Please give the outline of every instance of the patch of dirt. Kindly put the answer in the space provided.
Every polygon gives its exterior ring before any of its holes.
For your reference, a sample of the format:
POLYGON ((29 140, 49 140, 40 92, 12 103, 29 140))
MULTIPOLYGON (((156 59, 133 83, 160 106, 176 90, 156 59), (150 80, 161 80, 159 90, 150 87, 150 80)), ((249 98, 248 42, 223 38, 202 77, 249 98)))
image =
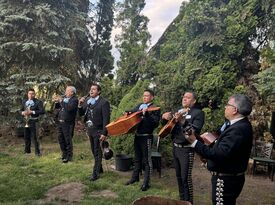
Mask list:
POLYGON ((114 192, 113 192, 110 190, 103 190, 99 192, 92 192, 90 196, 93 197, 102 197, 111 198, 115 199, 113 198, 118 198, 118 195, 114 192))
POLYGON ((45 197, 47 198, 39 200, 38 204, 45 204, 50 203, 56 201, 60 201, 63 202, 58 204, 69 204, 67 205, 73 204, 77 202, 80 202, 81 200, 84 196, 84 191, 86 187, 86 185, 84 185, 81 183, 71 182, 73 183, 62 184, 58 186, 52 188, 48 190, 45 194, 45 197))
MULTIPOLYGON (((275 205, 275 197, 274 193, 275 187, 275 180, 271 181, 266 172, 258 172, 254 175, 246 173, 245 184, 241 193, 237 200, 237 205, 241 205, 245 204, 250 205, 275 205)), ((193 188, 194 200, 194 204, 203 205, 207 205, 211 204, 211 176, 209 172, 202 164, 198 156, 196 155, 192 172, 193 188)), ((175 168, 169 169, 162 169, 162 177, 163 178, 159 179, 156 172, 153 176, 152 181, 152 186, 154 186, 154 182, 159 182, 161 179, 161 184, 166 184, 166 186, 177 190, 177 183, 175 173, 175 168)))

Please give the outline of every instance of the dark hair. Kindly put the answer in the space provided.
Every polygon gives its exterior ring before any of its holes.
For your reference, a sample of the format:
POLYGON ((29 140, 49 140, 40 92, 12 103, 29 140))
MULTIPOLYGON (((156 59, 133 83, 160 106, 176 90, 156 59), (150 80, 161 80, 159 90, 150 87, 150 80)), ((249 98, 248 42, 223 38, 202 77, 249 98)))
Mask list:
POLYGON ((151 96, 154 96, 154 94, 153 90, 149 89, 145 89, 144 92, 149 92, 151 96))
POLYGON ((197 98, 197 94, 196 96, 195 92, 191 91, 185 91, 183 95, 186 93, 191 93, 194 99, 196 100, 197 98))
POLYGON ((251 113, 252 109, 252 103, 251 101, 246 95, 242 94, 235 94, 230 97, 231 98, 233 98, 236 104, 237 109, 240 114, 244 116, 248 116, 251 113))
POLYGON ((101 92, 101 86, 95 83, 94 83, 90 86, 96 86, 98 91, 101 92))
POLYGON ((27 92, 31 91, 34 92, 36 91, 32 88, 29 88, 27 92))

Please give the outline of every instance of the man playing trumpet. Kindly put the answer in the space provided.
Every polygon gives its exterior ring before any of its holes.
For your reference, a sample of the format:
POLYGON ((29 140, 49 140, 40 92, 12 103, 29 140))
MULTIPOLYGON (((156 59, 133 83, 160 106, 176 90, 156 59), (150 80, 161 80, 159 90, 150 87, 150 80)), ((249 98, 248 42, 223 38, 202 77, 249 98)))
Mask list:
POLYGON ((75 121, 76 116, 77 112, 78 100, 76 96, 76 88, 73 86, 67 86, 65 91, 65 95, 64 97, 60 96, 55 96, 54 99, 55 103, 55 107, 58 111, 57 117, 58 119, 58 139, 59 143, 62 153, 62 162, 65 163, 72 161, 73 155, 73 145, 72 138, 74 133, 75 121))
POLYGON ((26 123, 24 131, 25 148, 24 153, 31 153, 31 141, 33 141, 35 148, 35 152, 36 156, 40 156, 41 154, 39 145, 38 134, 38 118, 40 114, 44 114, 45 112, 44 110, 42 101, 38 100, 35 96, 35 90, 31 88, 32 89, 28 89, 27 95, 28 99, 24 100, 22 104, 21 111, 21 115, 23 115, 25 119, 26 123))

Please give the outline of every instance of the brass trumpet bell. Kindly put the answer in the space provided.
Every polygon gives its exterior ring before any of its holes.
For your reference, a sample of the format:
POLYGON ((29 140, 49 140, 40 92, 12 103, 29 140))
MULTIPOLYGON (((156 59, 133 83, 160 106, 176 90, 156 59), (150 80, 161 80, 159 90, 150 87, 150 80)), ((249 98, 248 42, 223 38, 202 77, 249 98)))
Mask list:
POLYGON ((29 123, 29 119, 30 117, 26 115, 24 118, 25 120, 25 128, 28 128, 29 126, 28 121, 29 123))

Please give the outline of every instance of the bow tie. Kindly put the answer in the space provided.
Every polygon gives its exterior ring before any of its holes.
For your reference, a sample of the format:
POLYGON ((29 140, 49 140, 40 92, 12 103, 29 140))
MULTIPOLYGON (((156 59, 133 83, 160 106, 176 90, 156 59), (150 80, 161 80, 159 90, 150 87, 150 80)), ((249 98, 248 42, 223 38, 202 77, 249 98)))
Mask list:
POLYGON ((230 121, 225 121, 220 130, 222 132, 227 129, 230 125, 230 121))
POLYGON ((91 97, 87 102, 88 105, 94 105, 96 101, 96 99, 91 97))
POLYGON ((64 103, 68 103, 70 99, 71 98, 65 97, 63 100, 64 103))
POLYGON ((29 101, 26 101, 25 105, 27 106, 25 107, 30 107, 34 105, 34 101, 32 100, 28 100, 29 101))
POLYGON ((148 104, 144 103, 139 106, 139 110, 141 110, 145 109, 149 107, 148 104))

